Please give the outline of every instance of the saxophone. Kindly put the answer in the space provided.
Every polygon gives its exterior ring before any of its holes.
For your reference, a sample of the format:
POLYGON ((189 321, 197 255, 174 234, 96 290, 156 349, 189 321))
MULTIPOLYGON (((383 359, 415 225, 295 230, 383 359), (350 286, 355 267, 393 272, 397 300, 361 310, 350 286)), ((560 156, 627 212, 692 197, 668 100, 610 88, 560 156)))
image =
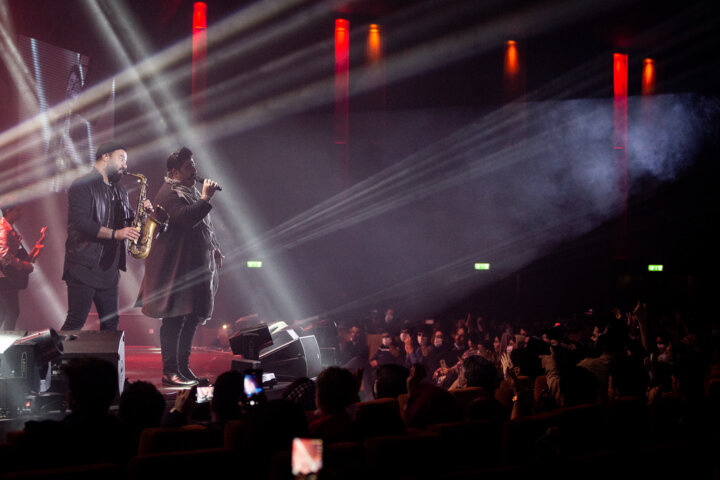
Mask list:
POLYGON ((161 222, 149 215, 144 206, 147 188, 147 181, 144 175, 125 171, 124 174, 136 177, 140 185, 138 204, 135 215, 130 226, 136 229, 140 232, 140 238, 129 243, 128 248, 128 253, 133 257, 137 259, 145 259, 150 252, 152 241, 159 233, 165 231, 167 228, 169 217, 161 205, 156 205, 156 210, 164 212, 166 216, 166 222, 161 222))

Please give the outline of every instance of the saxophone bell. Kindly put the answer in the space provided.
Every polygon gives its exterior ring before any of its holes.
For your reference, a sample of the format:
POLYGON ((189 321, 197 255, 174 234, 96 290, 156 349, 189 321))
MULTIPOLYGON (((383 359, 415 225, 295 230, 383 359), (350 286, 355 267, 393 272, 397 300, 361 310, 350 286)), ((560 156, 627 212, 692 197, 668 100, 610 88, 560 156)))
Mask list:
POLYGON ((146 198, 147 186, 147 180, 145 176, 141 174, 129 172, 123 169, 123 174, 133 176, 137 178, 140 185, 137 210, 131 224, 131 226, 140 232, 140 237, 128 244, 128 251, 131 256, 137 259, 143 259, 147 257, 150 252, 152 241, 159 233, 165 231, 167 228, 169 216, 165 210, 159 205, 156 206, 156 211, 164 214, 166 219, 162 222, 151 216, 144 206, 146 198))

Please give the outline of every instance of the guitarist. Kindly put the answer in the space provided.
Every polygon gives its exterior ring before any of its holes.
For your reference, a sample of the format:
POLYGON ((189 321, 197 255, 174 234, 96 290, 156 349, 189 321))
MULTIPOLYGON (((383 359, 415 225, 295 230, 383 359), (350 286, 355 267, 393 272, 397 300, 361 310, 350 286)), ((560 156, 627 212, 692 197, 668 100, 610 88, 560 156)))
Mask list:
MULTIPOLYGON (((27 287, 28 276, 34 269, 31 256, 26 252, 21 243, 21 236, 12 226, 22 217, 22 206, 18 204, 7 204, 2 206, 2 218, 0 218, 0 328, 7 330, 14 330, 19 313, 18 291, 27 287)), ((40 249, 36 247, 32 253, 36 256, 40 249)))

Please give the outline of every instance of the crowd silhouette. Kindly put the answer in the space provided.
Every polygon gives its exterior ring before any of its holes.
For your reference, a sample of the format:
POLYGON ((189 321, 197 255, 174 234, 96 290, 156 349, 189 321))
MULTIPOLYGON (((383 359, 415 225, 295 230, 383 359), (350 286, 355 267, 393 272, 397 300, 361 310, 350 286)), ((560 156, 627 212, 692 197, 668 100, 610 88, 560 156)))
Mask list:
POLYGON ((627 313, 616 309, 605 316, 582 315, 572 320, 520 326, 471 316, 447 322, 394 320, 375 325, 349 322, 338 329, 340 365, 326 367, 316 379, 301 378, 284 388, 280 398, 251 407, 244 402, 242 373, 229 370, 217 377, 211 403, 197 404, 194 388, 182 390, 169 410, 155 386, 144 381, 127 382, 116 412, 110 407, 117 394, 117 373, 111 364, 96 358, 75 359, 67 364, 69 414, 61 421, 29 421, 22 431, 10 432, 0 450, 5 478, 83 477, 148 478, 176 473, 183 478, 232 470, 238 478, 291 478, 291 444, 294 437, 322 438, 324 445, 324 466, 319 478, 497 478, 518 478, 547 473, 560 478, 618 475, 666 476, 676 474, 718 479, 717 449, 720 413, 720 337, 717 320, 704 321, 652 312, 640 302, 627 313))

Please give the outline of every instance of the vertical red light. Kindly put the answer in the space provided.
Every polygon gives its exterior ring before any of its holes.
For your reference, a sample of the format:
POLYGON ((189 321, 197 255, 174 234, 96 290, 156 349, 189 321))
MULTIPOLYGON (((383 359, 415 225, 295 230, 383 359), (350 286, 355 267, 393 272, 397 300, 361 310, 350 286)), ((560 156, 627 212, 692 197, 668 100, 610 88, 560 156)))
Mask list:
POLYGON ((642 78, 642 95, 653 95, 655 92, 656 74, 654 61, 650 58, 644 59, 642 78))
POLYGON ((509 76, 516 75, 519 70, 519 65, 518 50, 516 42, 512 40, 508 40, 506 48, 504 67, 504 75, 509 76))
POLYGON ((509 40, 506 45, 505 49, 503 65, 503 85, 505 97, 505 101, 508 102, 515 100, 521 97, 525 94, 525 88, 524 73, 522 69, 521 62, 520 47, 517 42, 513 40, 509 40))
POLYGON ((367 60, 369 64, 378 64, 382 59, 382 49, 380 27, 376 24, 370 24, 368 31, 367 46, 366 50, 367 60))
POLYGON ((382 41, 382 32, 380 26, 376 24, 371 24, 368 28, 368 33, 366 45, 366 78, 369 84, 373 85, 373 89, 366 94, 367 103, 375 108, 384 109, 386 105, 386 91, 385 86, 386 82, 385 73, 385 69, 383 59, 384 55, 382 41))
POLYGON ((207 20, 207 5, 203 2, 195 2, 193 14, 192 37, 192 98, 193 118, 199 122, 203 120, 205 104, 206 74, 207 40, 206 41, 207 20))
POLYGON ((334 85, 335 89, 335 143, 340 148, 343 162, 344 172, 347 178, 348 168, 349 115, 349 22, 344 19, 336 19, 335 24, 335 81, 334 85))
POLYGON ((628 134, 628 54, 615 53, 613 57, 613 81, 614 103, 614 136, 613 143, 615 151, 615 162, 618 175, 619 191, 623 209, 623 217, 621 221, 615 250, 617 258, 627 258, 627 212, 628 190, 627 150, 628 134))

